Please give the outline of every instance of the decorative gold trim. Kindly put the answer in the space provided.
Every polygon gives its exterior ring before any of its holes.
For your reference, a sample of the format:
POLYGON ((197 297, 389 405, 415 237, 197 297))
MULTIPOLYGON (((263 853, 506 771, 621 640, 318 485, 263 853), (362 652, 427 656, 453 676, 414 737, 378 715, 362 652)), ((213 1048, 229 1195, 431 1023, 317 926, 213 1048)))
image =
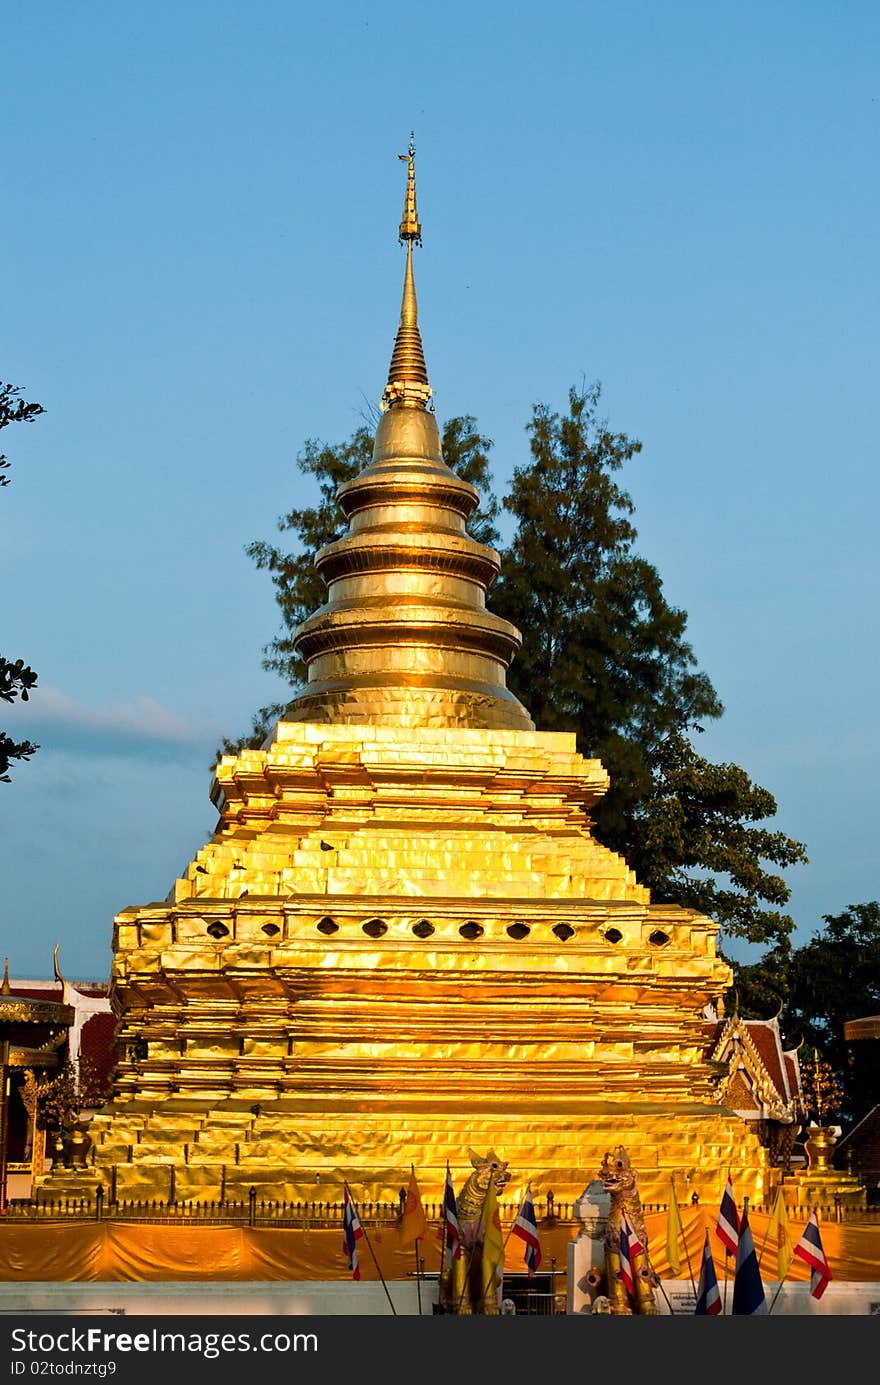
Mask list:
POLYGON ((73 1007, 56 1001, 48 1001, 12 995, 14 996, 0 996, 0 1024, 27 1023, 61 1025, 66 1028, 72 1025, 75 1019, 75 1011, 73 1007))

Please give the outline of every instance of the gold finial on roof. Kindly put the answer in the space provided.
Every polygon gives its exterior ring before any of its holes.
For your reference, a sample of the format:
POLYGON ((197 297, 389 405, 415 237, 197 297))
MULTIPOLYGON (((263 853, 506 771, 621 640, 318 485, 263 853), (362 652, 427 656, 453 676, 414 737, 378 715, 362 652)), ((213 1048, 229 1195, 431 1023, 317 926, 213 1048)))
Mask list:
POLYGON ((2 983, 0 986, 0 994, 5 995, 11 995, 11 988, 9 978, 9 967, 8 956, 4 962, 4 971, 2 983))
POLYGON ((390 363, 388 379, 381 403, 383 411, 398 403, 425 408, 432 394, 429 383, 418 323, 418 312, 414 281, 412 257, 413 243, 421 245, 421 229, 416 207, 414 160, 414 138, 411 133, 409 153, 397 156, 408 165, 407 185, 403 215, 399 228, 399 243, 407 245, 407 258, 400 321, 390 363))
POLYGON ((55 980, 61 983, 62 987, 62 1001, 66 1003, 67 995, 67 983, 60 970, 58 959, 60 944, 56 942, 53 951, 53 963, 55 980))
POLYGON ((403 215, 399 229, 399 243, 403 244, 404 240, 417 243, 421 247, 421 228, 417 213, 414 162, 414 132, 411 132, 408 154, 400 154, 397 158, 408 163, 408 173, 403 215))

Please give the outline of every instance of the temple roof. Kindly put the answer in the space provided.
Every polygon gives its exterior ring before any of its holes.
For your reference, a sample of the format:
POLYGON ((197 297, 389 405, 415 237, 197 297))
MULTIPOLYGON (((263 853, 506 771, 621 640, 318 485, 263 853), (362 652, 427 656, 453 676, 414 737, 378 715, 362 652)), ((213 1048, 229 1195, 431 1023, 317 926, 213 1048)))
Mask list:
POLYGON ((756 1101, 771 1116, 800 1114, 802 1107, 801 1081, 797 1050, 784 1050, 777 1017, 767 1020, 747 1020, 735 1013, 726 1020, 710 1021, 703 1025, 707 1038, 706 1058, 723 1063, 729 1068, 731 1083, 739 1074, 738 1085, 734 1084, 734 1090, 742 1091, 742 1083, 746 1082, 756 1101))
POLYGON ((0 982, 0 1027, 33 1024, 55 1026, 66 1026, 73 1022, 74 1009, 66 1003, 66 987, 56 968, 56 978, 61 984, 60 992, 56 992, 54 986, 49 993, 24 986, 12 986, 9 976, 8 957, 4 964, 3 976, 0 982))

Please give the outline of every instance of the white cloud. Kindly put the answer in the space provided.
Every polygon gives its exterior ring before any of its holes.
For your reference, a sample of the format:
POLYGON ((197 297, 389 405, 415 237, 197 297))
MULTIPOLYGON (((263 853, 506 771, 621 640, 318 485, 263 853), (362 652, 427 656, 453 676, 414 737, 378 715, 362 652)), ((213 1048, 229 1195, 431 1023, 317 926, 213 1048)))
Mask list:
POLYGON ((216 743, 222 734, 215 725, 185 721, 149 696, 137 695, 128 702, 115 702, 103 707, 87 706, 50 686, 36 688, 27 703, 17 702, 0 710, 0 717, 10 733, 37 742, 43 750, 56 749, 90 754, 137 755, 147 753, 197 750, 202 755, 206 746, 216 743))

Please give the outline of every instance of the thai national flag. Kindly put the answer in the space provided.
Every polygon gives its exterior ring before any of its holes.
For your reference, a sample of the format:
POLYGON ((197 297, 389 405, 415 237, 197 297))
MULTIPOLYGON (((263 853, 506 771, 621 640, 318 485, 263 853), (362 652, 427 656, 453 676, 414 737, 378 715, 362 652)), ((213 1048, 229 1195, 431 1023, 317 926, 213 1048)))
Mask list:
POLYGON ((825 1256, 819 1231, 817 1212, 813 1209, 799 1241, 794 1248, 794 1254, 806 1262, 811 1267, 811 1281, 810 1288, 811 1296, 818 1300, 822 1297, 832 1277, 829 1264, 825 1256))
POLYGON ((707 1228, 705 1238, 702 1262, 695 1309, 695 1315, 718 1315, 723 1311, 716 1273, 710 1245, 709 1232, 707 1228))
POLYGON ((748 1199, 744 1198, 742 1215, 740 1223, 733 1292, 732 1315, 766 1315, 768 1311, 763 1284, 748 1218, 748 1199))
POLYGON ((447 1164, 443 1212, 445 1235, 445 1265, 447 1269, 451 1266, 452 1262, 460 1258, 461 1252, 461 1235, 457 1212, 457 1204, 450 1170, 447 1164))
POLYGON ((625 1211, 621 1212, 620 1238, 620 1256, 621 1278, 628 1295, 634 1295, 635 1287, 633 1265, 633 1258, 637 1252, 643 1250, 642 1244, 625 1211))
POLYGON ((621 1217, 626 1229, 630 1259, 632 1261, 636 1253, 644 1251, 644 1247, 628 1215, 624 1212, 621 1217))
POLYGON ((728 1253, 735 1256, 738 1248, 740 1225, 730 1176, 729 1174, 722 1198, 716 1229, 716 1233, 728 1253))
POLYGON ((534 1274, 541 1262, 541 1249, 538 1234, 531 1190, 528 1188, 512 1228, 512 1233, 522 1239, 526 1245, 524 1257, 530 1275, 534 1274))
POLYGON ((351 1199, 347 1185, 344 1185, 344 1205, 343 1226, 344 1230, 343 1249, 347 1256, 352 1275, 355 1280, 359 1280, 361 1276, 358 1265, 357 1242, 364 1234, 355 1206, 351 1199))

